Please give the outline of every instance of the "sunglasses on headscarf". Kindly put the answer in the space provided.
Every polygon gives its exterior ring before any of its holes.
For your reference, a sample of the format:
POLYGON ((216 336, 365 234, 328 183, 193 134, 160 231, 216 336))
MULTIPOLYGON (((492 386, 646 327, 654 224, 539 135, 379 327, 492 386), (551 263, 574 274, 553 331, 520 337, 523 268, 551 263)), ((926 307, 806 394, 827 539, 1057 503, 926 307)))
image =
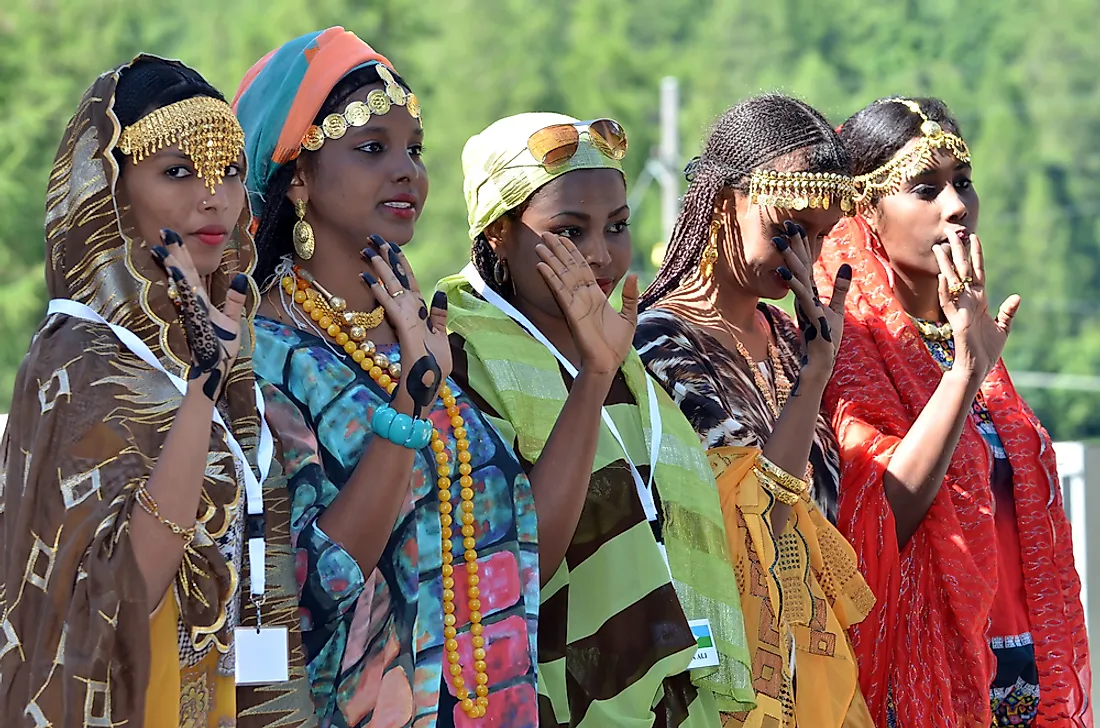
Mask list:
POLYGON ((627 150, 627 136, 621 125, 612 119, 602 118, 583 122, 555 124, 536 131, 528 137, 527 148, 538 163, 546 167, 554 167, 567 161, 575 155, 579 147, 581 132, 587 131, 594 147, 607 157, 617 161, 624 158, 627 150))

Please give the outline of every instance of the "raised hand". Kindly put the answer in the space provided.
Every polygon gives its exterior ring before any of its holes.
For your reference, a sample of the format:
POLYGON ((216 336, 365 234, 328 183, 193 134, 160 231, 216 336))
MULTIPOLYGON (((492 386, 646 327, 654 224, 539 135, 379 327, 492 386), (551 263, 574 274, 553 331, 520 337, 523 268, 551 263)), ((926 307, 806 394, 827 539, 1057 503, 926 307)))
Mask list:
POLYGON ((624 283, 622 312, 616 311, 598 285, 595 277, 585 258, 569 239, 548 232, 541 235, 542 242, 535 247, 541 260, 537 266, 564 314, 582 359, 582 365, 596 373, 611 373, 617 371, 629 353, 637 323, 639 294, 636 274, 629 275, 624 283))
POLYGON ((837 271, 832 298, 827 305, 823 305, 818 296, 812 276, 813 259, 803 227, 789 220, 785 222, 786 236, 773 238, 773 242, 783 255, 786 266, 777 269, 796 297, 795 304, 796 315, 803 338, 803 370, 815 370, 827 378, 831 373, 842 340, 844 321, 844 302, 851 283, 852 269, 846 263, 837 271))
POLYGON ((232 281, 221 309, 212 304, 187 250, 178 234, 165 228, 161 233, 163 245, 152 248, 153 256, 165 270, 169 279, 169 294, 176 306, 180 321, 184 329, 192 360, 188 375, 189 382, 194 382, 211 401, 217 401, 221 396, 230 370, 240 350, 240 328, 248 286, 248 276, 239 273, 232 281))
POLYGON ((954 237, 948 245, 937 245, 932 248, 940 268, 939 283, 939 296, 941 308, 952 327, 955 347, 954 368, 971 373, 983 380, 1000 358, 1021 300, 1018 295, 1011 295, 1002 303, 996 317, 992 316, 988 304, 983 252, 978 236, 971 234, 969 252, 961 239, 954 237))
POLYGON ((369 247, 361 252, 375 273, 363 272, 362 277, 386 313, 387 319, 396 331, 401 347, 403 371, 399 388, 395 392, 395 404, 399 394, 407 394, 414 406, 413 416, 418 416, 434 402, 442 385, 452 371, 452 359, 446 331, 447 303, 445 294, 437 291, 429 311, 411 267, 399 248, 374 235, 370 239, 377 249, 369 247))

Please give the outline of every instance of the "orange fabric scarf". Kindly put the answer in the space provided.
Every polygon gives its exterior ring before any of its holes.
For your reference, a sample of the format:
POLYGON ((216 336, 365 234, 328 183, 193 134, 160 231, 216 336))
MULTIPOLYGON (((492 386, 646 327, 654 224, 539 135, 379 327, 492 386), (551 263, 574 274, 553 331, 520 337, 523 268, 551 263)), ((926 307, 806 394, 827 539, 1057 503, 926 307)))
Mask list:
MULTIPOLYGON (((858 553, 862 570, 879 601, 869 617, 852 628, 862 688, 877 724, 884 727, 888 692, 892 692, 899 726, 990 726, 989 691, 996 666, 986 635, 991 607, 997 591, 997 542, 994 527, 990 453, 973 423, 965 428, 940 491, 914 537, 899 552, 893 515, 885 498, 882 478, 893 452, 933 394, 942 374, 892 290, 890 271, 881 245, 860 217, 841 221, 828 239, 814 273, 822 296, 829 297, 836 271, 843 262, 853 267, 853 285, 846 302, 847 319, 842 346, 825 399, 839 441, 842 463, 838 525, 858 553)), ((1041 687, 1039 726, 1092 726, 1089 659, 1078 573, 1074 569, 1070 528, 1064 510, 1051 438, 1014 388, 1003 362, 999 362, 981 389, 1011 463, 1028 609, 1041 687)))

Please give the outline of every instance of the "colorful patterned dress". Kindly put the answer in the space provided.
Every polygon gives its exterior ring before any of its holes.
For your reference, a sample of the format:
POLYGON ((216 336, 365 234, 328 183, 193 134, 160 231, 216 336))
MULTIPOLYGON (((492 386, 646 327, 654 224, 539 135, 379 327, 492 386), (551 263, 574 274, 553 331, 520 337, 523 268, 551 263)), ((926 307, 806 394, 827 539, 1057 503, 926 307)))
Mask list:
MULTIPOLYGON (((509 449, 457 385, 450 383, 469 433, 475 509, 475 532, 490 691, 488 713, 480 722, 471 721, 452 699, 440 696, 444 637, 439 513, 433 452, 427 447, 416 458, 407 498, 379 563, 371 573, 364 573, 354 559, 323 532, 317 521, 353 473, 372 434, 369 425, 374 409, 390 399, 365 373, 314 335, 259 317, 255 365, 267 402, 267 416, 279 443, 292 503, 291 533, 296 559, 303 636, 314 703, 322 726, 337 728, 368 726, 430 728, 439 720, 439 725, 534 727, 537 723, 535 683, 536 633, 539 588, 535 510, 528 479, 509 449)), ((466 599, 455 598, 462 665, 473 664, 466 599)), ((448 416, 439 406, 430 415, 448 446, 452 470, 458 464, 448 416)), ((394 483, 378 483, 376 487, 405 487, 394 483)), ((395 347, 383 352, 394 358, 395 347)))

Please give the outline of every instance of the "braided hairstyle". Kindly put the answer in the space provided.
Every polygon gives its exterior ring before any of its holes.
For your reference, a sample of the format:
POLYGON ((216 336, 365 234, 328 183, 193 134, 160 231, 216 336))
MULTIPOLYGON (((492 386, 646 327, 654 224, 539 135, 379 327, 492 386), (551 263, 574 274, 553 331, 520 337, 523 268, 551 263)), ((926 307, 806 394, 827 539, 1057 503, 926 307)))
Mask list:
MULTIPOLYGON (((314 153, 303 149, 297 158, 279 167, 269 180, 263 194, 265 203, 254 238, 257 252, 257 263, 254 276, 262 291, 268 290, 275 282, 275 272, 282 259, 293 254, 292 228, 297 219, 292 203, 287 196, 299 164, 308 165, 312 163, 314 153)), ((375 64, 350 72, 336 84, 326 98, 313 123, 319 125, 328 114, 342 112, 348 98, 363 87, 382 82, 375 64)), ((411 91, 406 82, 393 71, 394 80, 407 91, 411 91)))
MULTIPOLYGON (((471 261, 480 276, 490 288, 506 299, 510 298, 513 292, 511 284, 503 288, 497 283, 494 272, 499 259, 488 240, 484 231, 474 239, 471 251, 471 261)), ((513 221, 518 221, 522 216, 530 203, 543 188, 539 188, 519 205, 505 212, 502 216, 513 221)))
MULTIPOLYGON (((852 174, 856 176, 869 173, 888 162, 912 139, 920 136, 922 119, 905 105, 898 103, 890 103, 891 99, 902 98, 894 96, 878 100, 859 111, 847 120, 839 130, 840 139, 851 158, 852 174)), ((909 99, 916 103, 930 120, 938 122, 944 130, 962 137, 958 122, 941 99, 924 97, 909 99)))
POLYGON ((640 309, 645 310, 678 286, 689 272, 698 269, 709 235, 709 229, 719 195, 727 188, 747 193, 749 176, 754 169, 767 168, 785 156, 798 152, 800 157, 799 171, 848 174, 849 158, 835 131, 821 114, 804 102, 782 94, 763 94, 742 101, 725 112, 712 128, 702 155, 692 160, 685 171, 689 184, 664 260, 654 280, 641 296, 640 309))

